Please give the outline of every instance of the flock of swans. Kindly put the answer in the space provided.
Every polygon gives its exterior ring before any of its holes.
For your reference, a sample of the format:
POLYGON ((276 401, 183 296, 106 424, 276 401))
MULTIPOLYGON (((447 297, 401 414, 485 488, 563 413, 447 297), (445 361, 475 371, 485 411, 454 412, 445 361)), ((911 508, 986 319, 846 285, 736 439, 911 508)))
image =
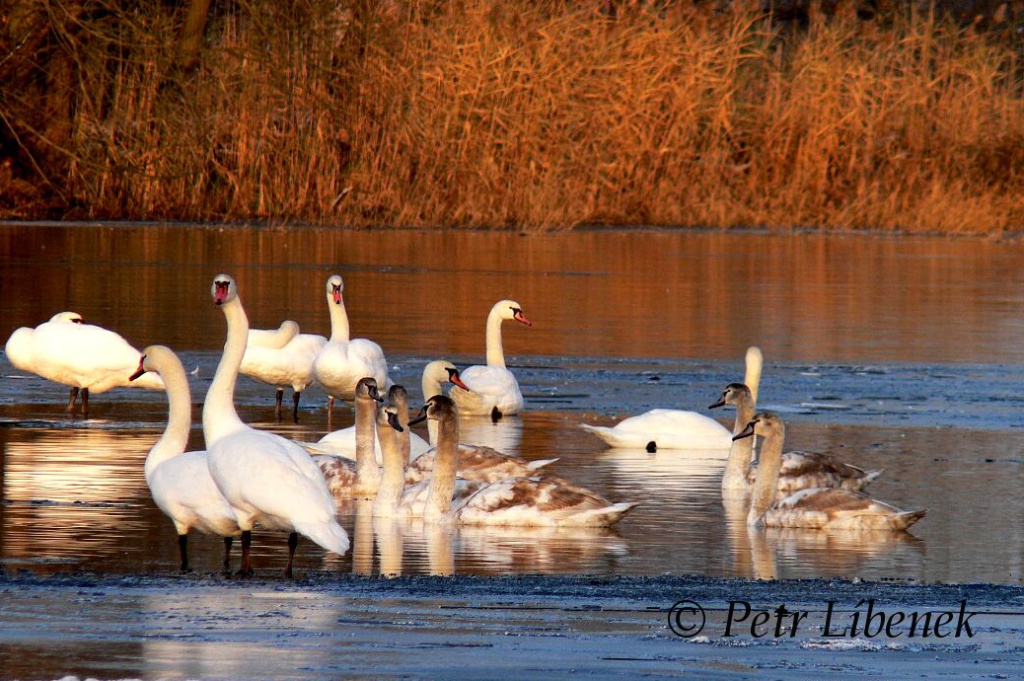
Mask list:
MULTIPOLYGON (((241 574, 252 574, 250 550, 254 526, 288 532, 288 559, 285 574, 290 577, 299 533, 333 554, 345 555, 351 543, 336 514, 352 500, 372 500, 373 517, 411 519, 431 525, 525 527, 605 527, 615 524, 637 504, 612 501, 543 470, 555 459, 529 461, 488 447, 460 442, 460 416, 482 416, 496 419, 519 412, 525 405, 516 378, 505 365, 501 335, 504 320, 531 325, 517 302, 503 299, 492 307, 486 325, 487 364, 460 370, 445 359, 428 363, 422 374, 423 406, 412 420, 405 387, 392 383, 382 348, 372 340, 351 338, 340 275, 330 276, 325 287, 331 320, 331 338, 301 333, 297 324, 287 321, 275 330, 251 330, 235 281, 225 273, 214 278, 210 295, 228 323, 224 349, 201 410, 206 451, 185 451, 191 426, 191 397, 186 372, 175 353, 163 345, 150 345, 139 353, 114 332, 84 323, 78 313, 62 312, 36 327, 16 329, 6 344, 6 356, 15 367, 72 387, 67 410, 74 412, 79 394, 83 414, 88 412, 88 395, 128 384, 167 391, 168 417, 165 430, 147 456, 144 473, 155 503, 175 523, 182 570, 189 570, 187 535, 192 529, 224 538, 224 571, 228 571, 233 538, 241 536, 241 574), (294 389, 292 417, 297 421, 300 393, 315 381, 329 394, 329 413, 336 398, 354 404, 355 425, 329 433, 317 443, 301 443, 246 425, 235 410, 235 387, 240 372, 277 387, 276 412, 280 419, 284 387, 294 389), (410 432, 410 424, 427 421, 428 441, 410 432)), ((660 449, 729 449, 721 484, 723 499, 745 504, 748 526, 903 531, 926 514, 924 510, 904 511, 870 497, 863 491, 882 471, 867 471, 824 454, 784 450, 785 425, 775 413, 755 411, 764 358, 755 346, 747 351, 744 383, 730 383, 710 409, 731 405, 737 412, 732 431, 707 415, 678 409, 655 409, 608 427, 580 425, 613 447, 641 447, 654 454, 660 449)))

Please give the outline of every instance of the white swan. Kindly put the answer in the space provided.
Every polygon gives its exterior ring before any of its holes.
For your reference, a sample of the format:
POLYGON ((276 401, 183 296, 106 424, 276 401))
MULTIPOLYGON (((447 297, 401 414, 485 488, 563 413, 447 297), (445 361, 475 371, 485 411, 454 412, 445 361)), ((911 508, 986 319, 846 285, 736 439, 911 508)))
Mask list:
POLYGON ((366 377, 357 382, 354 399, 356 415, 355 429, 355 460, 330 454, 312 454, 313 460, 317 463, 327 480, 329 489, 336 500, 357 499, 371 499, 376 495, 381 479, 381 471, 374 452, 377 439, 375 423, 378 403, 382 401, 374 378, 366 377))
POLYGON ((287 319, 277 330, 250 330, 247 339, 247 345, 240 369, 240 373, 276 387, 275 416, 280 421, 284 387, 289 386, 293 389, 293 422, 298 423, 298 410, 301 392, 313 381, 312 365, 315 357, 328 341, 323 336, 312 334, 302 334, 297 323, 287 319))
POLYGON ((486 365, 471 366, 461 373, 462 381, 468 388, 453 387, 449 395, 458 406, 462 416, 485 415, 495 419, 520 412, 525 404, 516 378, 506 367, 502 342, 501 325, 504 320, 513 320, 528 326, 533 325, 525 316, 519 304, 512 300, 503 300, 496 303, 489 312, 486 325, 486 365))
POLYGON ((775 413, 761 412, 754 417, 736 438, 743 438, 755 435, 761 440, 759 462, 756 480, 751 495, 751 504, 747 521, 749 526, 796 527, 819 529, 878 530, 905 530, 925 515, 927 510, 904 511, 863 494, 846 489, 826 488, 803 489, 780 500, 776 500, 776 486, 781 465, 785 431, 783 421, 775 413))
POLYGON ((631 503, 611 503, 590 491, 553 478, 533 477, 518 477, 487 484, 463 501, 453 505, 452 501, 458 465, 458 443, 459 431, 457 407, 454 401, 444 396, 435 396, 428 401, 418 418, 432 418, 438 422, 438 450, 423 518, 427 522, 448 522, 471 525, 542 526, 607 526, 615 523, 637 504, 631 503))
MULTIPOLYGON (((593 433, 605 441, 610 447, 627 448, 646 448, 649 453, 662 449, 729 449, 732 443, 732 433, 716 420, 698 412, 673 409, 653 409, 643 414, 627 418, 612 427, 603 427, 580 423, 581 428, 593 433)), ((756 394, 763 365, 763 356, 758 347, 752 347, 747 350, 745 361, 746 365, 745 385, 752 386, 751 391, 756 394)))
POLYGON ((241 533, 233 509, 218 489, 209 471, 206 450, 185 451, 191 427, 191 398, 187 376, 179 359, 169 348, 159 345, 145 347, 137 372, 131 376, 131 380, 137 380, 147 372, 155 372, 162 377, 166 386, 168 401, 168 422, 164 432, 151 449, 145 461, 144 475, 156 505, 172 520, 177 531, 181 572, 190 571, 187 548, 187 534, 193 528, 203 533, 220 535, 224 542, 224 572, 230 571, 229 560, 233 537, 241 533))
MULTIPOLYGON (((316 444, 302 443, 305 448, 313 454, 327 454, 351 459, 355 457, 356 441, 356 429, 354 425, 333 431, 325 435, 316 444)), ((422 388, 426 399, 434 395, 443 393, 442 387, 444 383, 463 386, 456 366, 447 360, 436 360, 427 364, 422 375, 422 388)), ((411 461, 431 449, 431 443, 414 433, 409 433, 410 446, 409 457, 411 461)), ((375 455, 378 463, 382 462, 382 450, 379 442, 375 442, 375 455)))
POLYGON ((213 300, 224 313, 228 328, 226 344, 214 378, 208 390, 203 410, 203 430, 207 446, 209 470, 217 486, 232 506, 242 534, 242 574, 252 573, 249 551, 252 527, 257 521, 266 528, 287 530, 289 553, 285 574, 290 577, 298 533, 303 534, 327 550, 343 555, 349 548, 348 535, 335 519, 336 506, 321 470, 302 447, 280 436, 248 427, 238 417, 234 404, 234 390, 247 339, 248 321, 234 281, 230 276, 221 274, 214 279, 212 287, 213 300))
POLYGON ((331 337, 313 360, 313 377, 328 394, 328 410, 332 413, 334 399, 353 400, 356 383, 362 378, 369 376, 375 379, 380 389, 387 389, 389 385, 387 361, 381 348, 377 343, 363 338, 350 339, 349 322, 343 297, 343 281, 340 275, 334 274, 327 280, 326 293, 331 322, 331 337))
POLYGON ((18 369, 36 374, 45 379, 70 386, 70 396, 67 408, 69 413, 74 413, 79 393, 81 396, 81 414, 88 416, 88 400, 90 392, 96 394, 118 387, 134 386, 163 391, 165 383, 155 374, 147 374, 134 383, 128 379, 138 366, 141 354, 118 334, 101 327, 84 323, 80 314, 73 312, 61 312, 34 328, 22 327, 15 330, 6 342, 5 351, 11 364, 18 369))
MULTIPOLYGON (((826 454, 796 450, 783 452, 777 487, 777 497, 781 499, 801 489, 812 488, 841 488, 859 492, 881 475, 882 471, 868 471, 837 460, 826 454)), ((752 438, 741 438, 733 441, 722 480, 723 492, 749 492, 754 483, 758 463, 753 460, 752 438)), ((718 401, 708 408, 716 408, 731 404, 737 408, 733 435, 739 434, 754 416, 755 406, 753 397, 748 387, 740 383, 734 383, 727 386, 718 401)))
MULTIPOLYGON (((533 461, 507 454, 487 446, 459 443, 457 475, 459 479, 474 482, 493 482, 511 477, 534 475, 537 470, 552 463, 558 459, 546 459, 533 461)), ((405 473, 405 483, 412 485, 428 479, 432 474, 437 448, 432 448, 411 459, 405 473)), ((408 405, 405 391, 394 385, 389 396, 393 404, 404 417, 401 425, 408 430, 408 405)), ((427 400, 442 393, 439 382, 433 381, 429 383, 424 372, 423 390, 427 400)), ((437 420, 427 420, 432 443, 436 443, 437 420)), ((460 384, 458 372, 442 365, 455 386, 460 384)), ((409 433, 405 433, 399 442, 409 442, 409 433)), ((466 493, 469 487, 461 487, 459 491, 466 493)))

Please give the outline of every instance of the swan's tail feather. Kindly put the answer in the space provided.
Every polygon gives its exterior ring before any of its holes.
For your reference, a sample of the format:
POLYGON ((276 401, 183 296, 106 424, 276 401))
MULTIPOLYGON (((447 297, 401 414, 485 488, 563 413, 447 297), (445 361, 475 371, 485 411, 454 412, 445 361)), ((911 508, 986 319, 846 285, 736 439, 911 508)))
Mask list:
POLYGON ((326 550, 343 555, 349 550, 350 546, 349 538, 346 532, 334 519, 326 522, 295 522, 295 530, 308 538, 326 550))
POLYGON ((527 468, 531 471, 534 471, 540 468, 550 465, 559 460, 558 458, 553 458, 551 459, 544 459, 532 461, 527 464, 527 468))
POLYGON ((596 435, 608 444, 613 446, 618 441, 611 429, 607 427, 595 426, 582 423, 578 425, 583 429, 596 435))
POLYGON ((868 471, 862 480, 862 487, 869 485, 873 482, 884 473, 884 469, 868 471))
POLYGON ((921 509, 919 510, 903 512, 897 514, 892 517, 892 524, 894 529, 899 530, 905 530, 911 526, 927 514, 927 509, 921 509))
POLYGON ((593 509, 577 514, 570 520, 564 521, 560 524, 569 525, 596 527, 607 527, 615 524, 627 513, 639 503, 635 502, 621 502, 597 509, 593 509))

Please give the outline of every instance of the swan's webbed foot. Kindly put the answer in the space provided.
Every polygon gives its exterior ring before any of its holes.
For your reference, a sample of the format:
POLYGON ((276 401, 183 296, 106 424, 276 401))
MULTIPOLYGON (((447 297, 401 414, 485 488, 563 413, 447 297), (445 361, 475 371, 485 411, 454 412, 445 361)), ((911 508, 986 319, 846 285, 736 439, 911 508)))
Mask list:
POLYGON ((502 419, 503 415, 499 409, 496 406, 492 408, 491 414, 491 418, 492 422, 496 422, 502 419))
POLYGON ((657 442, 653 441, 648 442, 645 448, 648 453, 657 453, 657 442))

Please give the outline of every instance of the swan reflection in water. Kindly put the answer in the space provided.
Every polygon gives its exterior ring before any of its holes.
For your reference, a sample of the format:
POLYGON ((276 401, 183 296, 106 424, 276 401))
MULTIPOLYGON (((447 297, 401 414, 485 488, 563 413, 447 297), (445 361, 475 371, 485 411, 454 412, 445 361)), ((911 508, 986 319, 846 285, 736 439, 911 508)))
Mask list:
POLYGON ((393 577, 408 575, 450 576, 457 574, 563 574, 567 572, 608 572, 613 570, 615 559, 628 554, 628 545, 614 529, 604 528, 460 526, 449 523, 424 523, 422 518, 372 516, 372 502, 355 502, 344 509, 352 528, 352 570, 354 574, 393 577))
POLYGON ((460 437, 459 442, 463 444, 487 446, 506 454, 521 456, 523 421, 517 416, 504 417, 494 422, 488 417, 477 417, 460 415, 459 422, 460 437))
POLYGON ((143 474, 144 459, 160 433, 102 428, 102 422, 92 422, 89 428, 6 427, 3 440, 3 498, 5 505, 2 530, 4 560, 39 562, 77 562, 103 557, 113 558, 124 551, 127 536, 145 534, 148 523, 142 508, 151 502, 143 474))
POLYGON ((741 497, 722 499, 726 511, 727 531, 733 562, 733 574, 738 577, 769 580, 802 578, 831 577, 850 579, 861 577, 882 577, 898 574, 920 574, 925 556, 925 542, 907 531, 786 528, 766 528, 750 527, 747 523, 749 500, 741 497))
POLYGON ((629 495, 633 499, 642 499, 640 491, 662 495, 675 496, 688 493, 695 488, 703 489, 713 483, 716 487, 722 475, 728 454, 728 450, 713 449, 675 450, 663 450, 650 454, 644 449, 621 448, 602 451, 595 457, 617 477, 621 477, 623 484, 638 491, 629 495))

